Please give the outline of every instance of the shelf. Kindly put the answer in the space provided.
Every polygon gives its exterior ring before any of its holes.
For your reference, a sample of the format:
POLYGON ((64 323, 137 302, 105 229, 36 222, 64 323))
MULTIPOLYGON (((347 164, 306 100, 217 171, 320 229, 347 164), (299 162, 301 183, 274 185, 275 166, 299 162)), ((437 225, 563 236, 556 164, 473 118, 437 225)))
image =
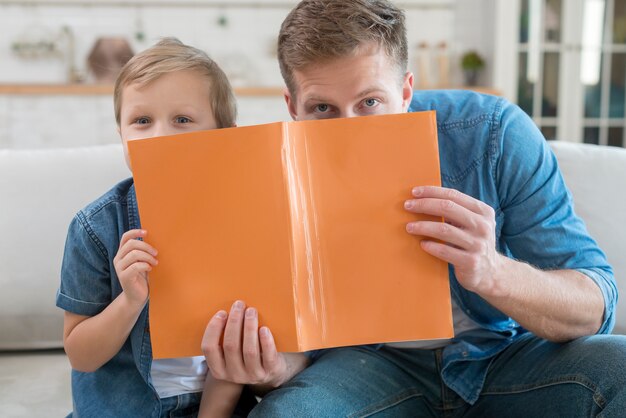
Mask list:
MULTIPOLYGON (((113 95, 113 85, 105 84, 0 84, 0 95, 37 95, 52 96, 57 95, 61 96, 66 95, 113 95)), ((245 97, 279 97, 283 95, 283 88, 279 87, 239 87, 234 89, 236 96, 245 97)))
MULTIPOLYGON (((42 95, 46 96, 63 95, 112 95, 113 91, 113 86, 108 84, 0 84, 0 95, 42 95)), ((236 87, 234 90, 237 97, 282 97, 284 91, 284 87, 236 87)), ((501 92, 493 88, 476 86, 456 86, 449 89, 465 89, 493 95, 501 95, 501 92)))

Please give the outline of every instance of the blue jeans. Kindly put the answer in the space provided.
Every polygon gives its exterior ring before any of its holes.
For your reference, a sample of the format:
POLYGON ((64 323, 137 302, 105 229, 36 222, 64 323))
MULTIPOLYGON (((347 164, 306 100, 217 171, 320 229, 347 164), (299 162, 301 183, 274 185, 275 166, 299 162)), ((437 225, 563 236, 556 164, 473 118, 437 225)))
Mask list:
POLYGON ((196 393, 190 393, 161 399, 161 407, 162 409, 161 418, 197 418, 202 392, 198 392, 196 393))
POLYGON ((364 347, 348 347, 326 351, 314 363, 282 387, 268 394, 252 412, 249 417, 501 417, 626 417, 626 337, 600 335, 581 338, 566 344, 555 344, 528 334, 521 337, 512 345, 492 359, 481 396, 473 406, 467 403, 443 383, 439 375, 441 364, 441 350, 416 350, 364 347))

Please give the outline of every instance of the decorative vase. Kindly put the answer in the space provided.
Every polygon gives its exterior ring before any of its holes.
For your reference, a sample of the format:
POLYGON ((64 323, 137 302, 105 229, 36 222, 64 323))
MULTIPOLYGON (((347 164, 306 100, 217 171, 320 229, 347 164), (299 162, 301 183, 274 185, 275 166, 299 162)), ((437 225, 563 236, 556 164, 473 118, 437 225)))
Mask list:
POLYGON ((465 69, 463 71, 466 85, 471 86, 476 86, 478 81, 479 71, 476 69, 465 69))

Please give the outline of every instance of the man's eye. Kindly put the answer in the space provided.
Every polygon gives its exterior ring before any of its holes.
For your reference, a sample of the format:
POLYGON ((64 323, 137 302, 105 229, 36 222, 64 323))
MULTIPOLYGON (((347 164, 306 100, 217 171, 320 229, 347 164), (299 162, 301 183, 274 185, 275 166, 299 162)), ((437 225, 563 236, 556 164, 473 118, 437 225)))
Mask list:
POLYGON ((175 122, 180 124, 184 124, 192 122, 190 121, 192 120, 187 117, 183 116, 179 116, 175 118, 175 122))
POLYGON ((326 104, 319 104, 315 106, 315 111, 319 112, 320 113, 324 113, 328 111, 329 110, 329 106, 326 104))
POLYGON ((366 107, 372 107, 376 106, 379 102, 377 99, 369 98, 364 100, 364 103, 366 107))
POLYGON ((149 118, 145 117, 139 117, 141 118, 137 118, 134 123, 137 124, 141 125, 150 123, 150 122, 149 118))

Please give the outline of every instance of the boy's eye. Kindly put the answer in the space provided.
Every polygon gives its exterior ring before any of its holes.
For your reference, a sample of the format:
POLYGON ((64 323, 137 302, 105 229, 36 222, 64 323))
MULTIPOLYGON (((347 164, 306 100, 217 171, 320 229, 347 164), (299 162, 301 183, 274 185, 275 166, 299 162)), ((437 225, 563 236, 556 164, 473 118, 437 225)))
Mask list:
POLYGON ((372 107, 376 106, 379 102, 377 99, 371 98, 369 98, 364 100, 364 103, 366 107, 372 107))
POLYGON ((139 117, 141 118, 137 118, 134 123, 137 124, 141 125, 150 123, 150 122, 149 118, 145 117, 139 117))
POLYGON ((187 117, 183 116, 179 116, 175 118, 175 122, 180 124, 184 124, 192 122, 190 121, 192 120, 187 117))

